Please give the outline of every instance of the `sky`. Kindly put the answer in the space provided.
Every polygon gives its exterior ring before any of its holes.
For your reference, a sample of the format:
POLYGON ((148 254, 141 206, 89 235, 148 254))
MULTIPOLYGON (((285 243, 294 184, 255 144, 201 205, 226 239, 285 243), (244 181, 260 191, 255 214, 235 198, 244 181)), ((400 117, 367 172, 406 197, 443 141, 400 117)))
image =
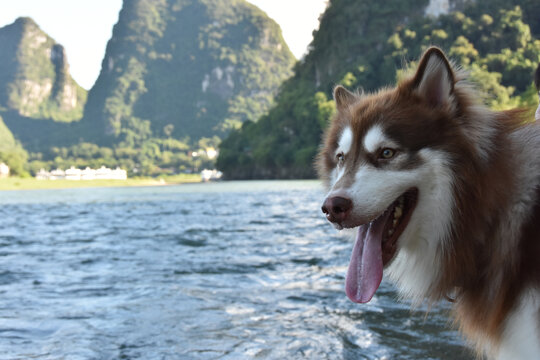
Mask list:
MULTIPOLYGON (((85 89, 89 89, 98 77, 107 42, 112 35, 112 28, 118 19, 118 15, 122 5, 123 0, 0 0, 0 27, 13 23, 16 18, 23 16, 31 17, 40 27, 44 31, 58 43, 63 45, 66 51, 72 77, 85 89)), ((285 40, 296 57, 300 58, 305 52, 312 38, 312 31, 317 28, 319 15, 323 12, 326 6, 327 0, 247 0, 263 10, 281 26, 285 40)))

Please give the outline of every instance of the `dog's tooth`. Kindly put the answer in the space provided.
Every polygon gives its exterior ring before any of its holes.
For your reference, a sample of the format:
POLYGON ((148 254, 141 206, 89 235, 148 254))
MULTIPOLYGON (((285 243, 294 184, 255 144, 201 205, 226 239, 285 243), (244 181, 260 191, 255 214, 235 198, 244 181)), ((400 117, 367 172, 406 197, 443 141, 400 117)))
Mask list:
POLYGON ((393 229, 389 229, 388 231, 388 235, 391 236, 394 232, 394 230, 393 229))
POLYGON ((395 208, 394 214, 394 218, 399 219, 401 217, 403 212, 402 208, 398 206, 398 207, 395 208))
POLYGON ((398 219, 394 219, 393 222, 393 227, 396 227, 398 223, 398 219))

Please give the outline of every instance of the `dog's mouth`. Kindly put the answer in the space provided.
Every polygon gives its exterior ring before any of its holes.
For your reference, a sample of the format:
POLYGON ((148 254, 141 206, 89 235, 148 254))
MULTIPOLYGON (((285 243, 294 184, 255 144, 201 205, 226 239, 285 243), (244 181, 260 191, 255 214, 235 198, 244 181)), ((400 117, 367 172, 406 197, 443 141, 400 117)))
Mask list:
POLYGON ((379 216, 371 222, 358 227, 357 235, 347 274, 346 285, 347 296, 353 301, 359 303, 369 302, 378 288, 382 280, 383 267, 387 266, 392 260, 396 254, 398 239, 405 229, 417 204, 418 194, 418 189, 414 188, 407 191, 398 198, 379 216))

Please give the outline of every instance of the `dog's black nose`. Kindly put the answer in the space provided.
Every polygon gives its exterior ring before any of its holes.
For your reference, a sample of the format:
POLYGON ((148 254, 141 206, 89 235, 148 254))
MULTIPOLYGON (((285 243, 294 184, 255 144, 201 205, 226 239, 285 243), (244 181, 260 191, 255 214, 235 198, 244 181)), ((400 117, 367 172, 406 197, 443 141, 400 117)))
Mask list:
POLYGON ((340 223, 344 221, 347 217, 349 213, 352 208, 352 202, 350 199, 336 196, 337 197, 331 197, 326 199, 321 209, 326 216, 328 220, 334 223, 340 223))

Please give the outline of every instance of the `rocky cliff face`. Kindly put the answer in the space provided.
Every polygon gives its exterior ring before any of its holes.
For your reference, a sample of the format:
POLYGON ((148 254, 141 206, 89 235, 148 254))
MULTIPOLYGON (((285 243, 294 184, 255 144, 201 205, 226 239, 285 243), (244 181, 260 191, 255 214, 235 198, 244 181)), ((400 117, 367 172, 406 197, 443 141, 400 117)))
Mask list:
POLYGON ((25 117, 41 118, 65 121, 72 121, 81 117, 87 93, 71 78, 64 48, 43 32, 31 18, 19 18, 13 24, 0 28, 0 46, 3 50, 0 54, 0 105, 4 110, 12 110, 25 117))
POLYGON ((83 121, 96 142, 106 136, 108 143, 128 138, 151 136, 163 136, 165 126, 176 137, 190 137, 194 139, 223 134, 247 120, 255 120, 269 108, 280 84, 290 75, 295 59, 284 42, 278 25, 257 8, 242 0, 136 0, 125 2, 111 39, 108 44, 100 75, 90 94, 83 121))

